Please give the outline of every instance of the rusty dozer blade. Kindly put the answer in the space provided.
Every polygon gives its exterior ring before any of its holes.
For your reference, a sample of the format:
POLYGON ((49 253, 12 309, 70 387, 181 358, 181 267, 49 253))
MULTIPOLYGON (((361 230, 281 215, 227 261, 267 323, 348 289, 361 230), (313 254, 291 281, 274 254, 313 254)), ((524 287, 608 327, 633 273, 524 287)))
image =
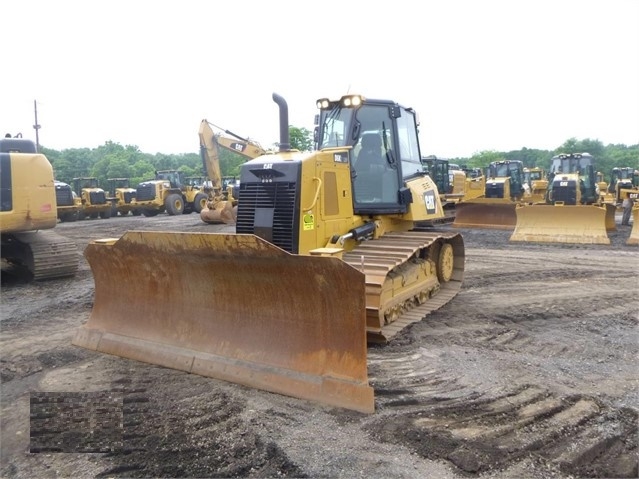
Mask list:
POLYGON ((633 223, 630 235, 626 242, 627 245, 639 245, 639 204, 635 204, 632 210, 633 223))
POLYGON ((452 227, 471 228, 500 229, 510 230, 514 228, 516 223, 516 217, 515 210, 517 203, 502 199, 494 198, 476 198, 469 201, 461 201, 455 205, 455 219, 452 227))
POLYGON ((611 244, 607 234, 607 207, 594 205, 556 205, 535 204, 531 205, 521 205, 516 208, 517 224, 509 241, 558 243, 593 244, 611 244))
POLYGON ((338 258, 293 255, 253 235, 204 233, 177 233, 130 231, 120 238, 91 242, 84 251, 95 280, 94 306, 88 322, 77 331, 73 344, 93 350, 215 378, 273 392, 367 413, 374 413, 374 394, 367 377, 365 275, 338 258))

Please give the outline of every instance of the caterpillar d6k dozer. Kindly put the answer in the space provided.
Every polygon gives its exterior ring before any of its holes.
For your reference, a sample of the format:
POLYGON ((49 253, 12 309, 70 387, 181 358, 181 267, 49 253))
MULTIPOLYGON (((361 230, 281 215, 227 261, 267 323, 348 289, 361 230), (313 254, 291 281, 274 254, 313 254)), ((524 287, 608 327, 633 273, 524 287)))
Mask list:
POLYGON ((523 179, 523 163, 519 161, 505 161, 491 162, 488 168, 484 194, 480 197, 460 201, 455 207, 455 216, 454 227, 469 228, 504 229, 514 229, 516 222, 515 208, 522 199, 524 194, 523 179))
POLYGON ((78 252, 76 244, 52 231, 57 226, 58 212, 56 205, 56 185, 51 164, 43 154, 38 153, 34 141, 20 138, 12 138, 8 135, 0 141, 0 225, 2 270, 18 277, 37 281, 74 276, 78 268, 78 252))
POLYGON ((366 413, 374 412, 374 395, 367 378, 367 342, 386 342, 403 328, 450 301, 460 290, 464 267, 464 244, 460 233, 416 227, 415 223, 444 216, 436 185, 422 170, 415 111, 394 102, 347 95, 336 101, 321 99, 316 132, 317 150, 305 153, 289 148, 288 108, 282 96, 272 95, 280 110, 280 151, 250 160, 241 166, 236 234, 132 231, 119 238, 93 242, 84 251, 95 278, 95 302, 89 321, 78 331, 73 343, 87 348, 366 413))
POLYGON ((516 209, 517 223, 509 241, 589 244, 611 244, 606 232, 615 230, 615 205, 599 203, 593 157, 589 153, 565 154, 553 156, 546 204, 521 204, 516 209))

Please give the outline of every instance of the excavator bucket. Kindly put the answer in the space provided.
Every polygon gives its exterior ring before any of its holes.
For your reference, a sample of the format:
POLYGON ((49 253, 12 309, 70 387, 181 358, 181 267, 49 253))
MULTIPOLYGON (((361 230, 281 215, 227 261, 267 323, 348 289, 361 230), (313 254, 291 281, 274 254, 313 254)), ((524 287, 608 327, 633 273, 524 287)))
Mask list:
POLYGON ((632 208, 633 223, 630 235, 626 242, 627 245, 639 245, 639 204, 637 204, 632 208))
POLYGON ((77 331, 72 344, 93 350, 202 375, 282 394, 366 413, 374 412, 374 390, 368 385, 365 289, 365 275, 337 257, 293 255, 251 234, 180 233, 130 231, 120 238, 94 241, 84 251, 93 273, 95 285, 94 307, 87 323, 77 331))
POLYGON ((556 205, 535 204, 531 205, 519 205, 516 210, 517 223, 509 241, 560 243, 593 244, 611 244, 607 234, 607 222, 608 210, 607 206, 587 205, 556 205))
POLYGON ((468 201, 461 201, 455 205, 455 219, 452 227, 471 228, 502 229, 508 230, 514 228, 516 223, 516 215, 515 213, 516 203, 505 200, 496 198, 478 198, 468 201))

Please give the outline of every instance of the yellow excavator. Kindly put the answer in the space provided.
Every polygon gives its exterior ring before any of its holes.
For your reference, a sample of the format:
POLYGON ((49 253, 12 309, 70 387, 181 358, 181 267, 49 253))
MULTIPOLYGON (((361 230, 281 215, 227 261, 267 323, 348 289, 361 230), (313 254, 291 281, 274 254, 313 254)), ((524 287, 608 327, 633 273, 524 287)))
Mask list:
POLYGON ((46 157, 38 152, 33 141, 19 137, 13 138, 8 134, 0 142, 0 222, 2 269, 36 281, 63 277, 74 276, 78 268, 78 251, 75 243, 51 231, 57 225, 58 215, 56 200, 56 188, 52 166, 46 157))
POLYGON ((218 127, 204 119, 200 123, 199 135, 200 145, 200 152, 204 168, 212 185, 208 192, 208 198, 205 206, 200 213, 200 217, 205 223, 216 224, 224 223, 229 224, 235 224, 237 219, 237 200, 233 194, 233 186, 224 188, 224 179, 221 174, 219 160, 219 151, 220 147, 241 155, 248 159, 256 158, 267 153, 257 142, 240 136, 228 130, 223 130, 227 135, 231 134, 232 138, 213 131, 212 126, 218 127))
POLYGON ((523 184, 523 162, 516 160, 503 160, 493 162, 487 167, 483 196, 465 198, 455 205, 455 216, 454 227, 471 228, 504 229, 513 229, 516 223, 515 209, 517 204, 523 200, 525 190, 523 184))
POLYGON ((374 392, 367 379, 367 343, 390 341, 400 330, 450 301, 460 291, 464 270, 464 241, 458 232, 415 226, 420 222, 444 216, 437 186, 422 168, 416 111, 391 101, 347 95, 336 100, 320 99, 315 152, 302 152, 290 148, 288 106, 282 96, 272 94, 280 112, 278 151, 246 162, 241 167, 236 230, 235 234, 152 231, 129 231, 120 238, 92 241, 84 251, 95 280, 94 306, 88 322, 75 333, 74 345, 366 413, 374 412, 374 392))
POLYGON ((545 203, 518 205, 516 210, 517 222, 509 241, 591 244, 611 244, 606 232, 616 230, 615 219, 615 204, 599 203, 599 197, 594 157, 588 153, 572 153, 553 156, 549 178, 549 183, 545 203))

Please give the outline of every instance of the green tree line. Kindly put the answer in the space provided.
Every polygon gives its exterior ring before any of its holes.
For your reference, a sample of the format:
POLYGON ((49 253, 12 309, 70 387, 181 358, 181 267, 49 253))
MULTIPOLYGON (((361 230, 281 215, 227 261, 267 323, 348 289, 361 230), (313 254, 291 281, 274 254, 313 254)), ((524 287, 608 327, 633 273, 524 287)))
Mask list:
MULTIPOLYGON (((199 152, 176 154, 144 153, 135 145, 124 145, 108 140, 104 145, 94 148, 73 148, 60 151, 44 147, 40 149, 52 163, 57 180, 69 183, 76 177, 97 177, 101 185, 106 186, 108 178, 129 178, 132 186, 155 177, 155 171, 173 169, 181 171, 187 176, 207 176, 199 152)), ((478 152, 469 158, 451 158, 450 162, 469 167, 487 167, 492 161, 507 160, 521 160, 526 167, 536 166, 548 169, 554 155, 562 153, 575 153, 588 152, 595 157, 597 169, 604 174, 605 181, 609 181, 612 168, 624 166, 639 169, 639 145, 605 144, 598 140, 570 138, 555 150, 543 150, 526 148, 505 152, 491 150, 478 152)), ((228 150, 221 148, 219 152, 221 172, 223 176, 239 176, 241 165, 247 160, 243 156, 228 150)), ((303 151, 310 151, 313 145, 312 132, 304 128, 289 126, 291 147, 303 151)), ((273 144, 273 149, 277 148, 278 144, 273 144)))
MULTIPOLYGON (((151 154, 142 152, 137 145, 122 145, 111 140, 96 148, 73 148, 60 151, 43 146, 39 149, 52 163, 56 180, 71 184, 73 179, 79 177, 96 177, 102 187, 106 187, 108 178, 129 178, 131 186, 135 187, 138 183, 155 178, 155 172, 161 170, 181 170, 185 176, 208 176, 199 152, 176 154, 151 154)), ((219 152, 220 171, 223 176, 239 176, 241 165, 248 160, 243 156, 220 147, 219 152)), ((308 129, 291 126, 289 130, 291 147, 304 152, 312 149, 312 133, 308 129)), ((274 144, 273 149, 277 148, 279 144, 274 144)))

